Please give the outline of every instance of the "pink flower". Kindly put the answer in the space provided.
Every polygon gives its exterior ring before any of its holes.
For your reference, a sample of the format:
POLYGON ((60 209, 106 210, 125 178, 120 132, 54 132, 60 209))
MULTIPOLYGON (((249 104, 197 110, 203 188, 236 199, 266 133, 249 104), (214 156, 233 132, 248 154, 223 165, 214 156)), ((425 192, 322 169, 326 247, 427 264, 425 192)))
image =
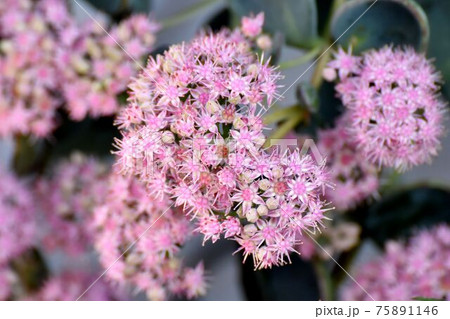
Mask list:
MULTIPOLYGON (((96 280, 96 277, 82 272, 65 272, 60 275, 53 277, 44 283, 43 287, 35 294, 26 298, 29 300, 52 301, 75 301, 82 295, 94 280, 96 280)), ((104 280, 99 280, 82 296, 81 300, 96 301, 123 300, 125 296, 121 289, 112 289, 104 280)))
POLYGON ((196 267, 192 269, 188 269, 185 274, 182 284, 186 291, 186 296, 190 299, 195 298, 193 297, 204 295, 206 292, 207 287, 204 274, 204 268, 203 263, 199 263, 196 267))
MULTIPOLYGON (((216 34, 203 33, 190 42, 172 46, 162 55, 150 59, 145 71, 130 84, 130 102, 119 117, 119 125, 124 137, 118 143, 118 168, 122 174, 138 178, 147 188, 152 197, 156 191, 163 198, 170 198, 177 207, 176 211, 186 215, 198 224, 196 230, 204 235, 204 241, 217 241, 222 235, 239 243, 245 259, 251 254, 255 268, 267 268, 290 262, 289 253, 295 252, 296 238, 304 229, 313 230, 320 226, 324 211, 330 210, 320 196, 327 185, 326 171, 323 163, 315 163, 310 156, 301 156, 298 150, 288 154, 270 154, 262 148, 265 141, 263 123, 256 110, 270 103, 276 94, 277 80, 281 77, 268 62, 259 60, 251 48, 255 46, 254 39, 243 31, 224 29, 216 34), (291 207, 289 216, 283 211, 287 206, 291 207)), ((255 25, 263 24, 263 13, 253 19, 245 20, 247 25, 241 29, 256 33, 255 25)))
MULTIPOLYGON (((375 300, 411 300, 416 297, 421 297, 450 300, 450 283, 448 275, 450 271, 450 228, 446 225, 439 225, 427 230, 418 232, 406 242, 392 242, 387 243, 384 254, 378 258, 361 266, 361 271, 358 271, 355 277, 356 281, 370 293, 375 300)), ((343 288, 342 297, 346 300, 371 300, 369 296, 357 285, 353 283, 343 288)))
POLYGON ((17 178, 16 176, 0 167, 0 240, 0 265, 6 265, 10 259, 17 257, 34 243, 37 228, 34 210, 32 194, 25 183, 17 178))
MULTIPOLYGON (((177 209, 171 208, 166 198, 160 200, 146 194, 145 185, 131 177, 125 177, 113 172, 109 179, 109 191, 102 205, 98 206, 95 211, 96 223, 95 246, 100 256, 100 263, 106 268, 112 266, 105 275, 111 281, 121 284, 131 283, 141 290, 145 291, 149 299, 156 300, 163 300, 175 295, 184 295, 189 298, 193 298, 205 293, 205 284, 203 276, 203 266, 199 265, 194 269, 184 267, 177 255, 180 246, 185 243, 192 233, 189 221, 184 214, 177 209)), ((213 226, 208 228, 214 236, 215 231, 213 226)))
POLYGON ((261 33, 264 22, 264 12, 261 12, 255 16, 245 17, 242 18, 241 21, 242 26, 241 27, 243 34, 249 37, 255 37, 259 35, 261 33))
POLYGON ((437 96, 439 77, 431 63, 423 56, 410 49, 401 50, 390 47, 385 47, 379 50, 368 51, 358 58, 346 53, 341 49, 329 66, 337 70, 339 74, 339 82, 336 89, 348 111, 349 125, 349 134, 355 137, 355 142, 357 146, 368 159, 375 164, 393 167, 402 170, 428 162, 436 155, 440 147, 440 138, 443 134, 444 105, 437 96))
POLYGON ((0 300, 10 300, 11 294, 13 290, 13 285, 14 283, 17 279, 13 271, 6 265, 0 265, 0 300))
POLYGON ((63 107, 68 111, 72 119, 81 120, 88 116, 98 117, 117 113, 120 105, 118 95, 126 91, 129 78, 138 74, 139 66, 132 60, 139 61, 151 52, 155 39, 154 35, 158 29, 158 25, 143 15, 134 15, 117 26, 109 27, 105 25, 109 35, 92 23, 79 26, 70 14, 65 1, 61 0, 5 0, 0 3, 0 43, 3 51, 0 57, 0 118, 9 123, 0 127, 0 136, 10 136, 14 134, 31 134, 39 138, 48 137, 57 125, 58 108, 63 107), (114 42, 110 40, 110 35, 133 54, 133 60, 114 42))
POLYGON ((45 224, 41 226, 42 230, 40 235, 45 249, 49 251, 60 250, 71 255, 79 255, 87 252, 93 245, 93 211, 104 199, 107 193, 107 186, 108 166, 93 158, 89 158, 79 153, 74 153, 69 160, 63 161, 57 164, 50 176, 40 179, 37 184, 35 200, 44 218, 45 224))
POLYGON ((376 194, 379 185, 378 171, 377 167, 368 160, 357 146, 356 143, 348 131, 348 126, 351 121, 349 114, 345 114, 337 120, 335 128, 319 131, 318 149, 327 160, 327 164, 330 174, 330 180, 334 185, 334 189, 327 192, 326 197, 338 210, 345 210, 353 208, 364 200, 376 194))

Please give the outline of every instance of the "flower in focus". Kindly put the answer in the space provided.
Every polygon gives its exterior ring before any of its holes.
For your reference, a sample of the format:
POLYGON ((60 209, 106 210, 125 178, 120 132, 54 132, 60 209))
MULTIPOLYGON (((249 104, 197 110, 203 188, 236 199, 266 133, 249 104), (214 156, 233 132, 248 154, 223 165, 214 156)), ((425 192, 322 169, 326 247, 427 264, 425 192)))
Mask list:
POLYGON ((336 89, 349 113, 349 132, 362 152, 374 163, 403 170, 430 161, 432 156, 436 155, 440 145, 440 138, 443 134, 444 105, 437 97, 439 77, 432 64, 422 55, 411 49, 394 49, 390 46, 377 50, 372 50, 365 53, 360 57, 355 57, 341 49, 330 63, 326 73, 327 79, 333 79, 331 68, 335 69, 339 77, 336 89))
POLYGON ((147 195, 146 189, 138 180, 113 173, 110 178, 110 188, 104 204, 98 207, 95 212, 95 222, 97 229, 95 245, 100 256, 100 263, 109 271, 104 275, 110 280, 123 286, 130 282, 146 293, 149 300, 165 300, 174 295, 182 295, 193 298, 205 293, 205 285, 202 265, 192 269, 183 266, 181 260, 175 256, 192 233, 188 219, 176 209, 171 208, 169 203, 147 195))
MULTIPOLYGON (((370 293, 375 300, 411 300, 416 297, 420 297, 450 300, 450 228, 446 225, 439 225, 431 229, 420 231, 406 242, 390 241, 386 246, 386 251, 384 255, 360 267, 361 271, 355 276, 356 281, 370 293)), ((372 300, 358 285, 352 283, 343 289, 342 296, 344 300, 372 300)))
MULTIPOLYGON (((270 105, 276 94, 277 80, 281 77, 268 63, 258 59, 252 49, 256 45, 238 29, 233 31, 224 30, 216 34, 201 34, 191 42, 172 46, 162 55, 150 59, 146 68, 130 86, 130 104, 123 111, 118 122, 123 134, 123 139, 118 141, 118 166, 122 174, 135 175, 147 185, 148 192, 161 200, 170 200, 186 214, 197 222, 196 231, 202 233, 205 240, 217 241, 221 236, 237 241, 245 260, 251 255, 256 268, 266 268, 291 262, 289 255, 298 241, 296 237, 305 229, 312 231, 321 225, 324 214, 328 209, 320 196, 328 185, 324 163, 317 163, 309 156, 302 156, 298 150, 286 154, 268 153, 262 147, 265 141, 262 119, 256 113, 266 103, 270 105)), ((253 30, 255 21, 251 19, 245 28, 253 30)), ((264 16, 258 15, 255 19, 259 21, 264 16)))
POLYGON ((379 186, 378 170, 376 166, 367 160, 364 155, 354 142, 348 129, 350 121, 348 114, 344 114, 337 122, 335 128, 323 130, 319 131, 318 143, 318 147, 322 155, 326 157, 327 163, 330 173, 331 182, 334 184, 335 188, 326 193, 326 198, 333 203, 336 208, 344 211, 354 207, 367 198, 375 194, 379 186))
POLYGON ((41 235, 44 248, 51 252, 58 249, 72 255, 84 254, 92 248, 94 231, 93 224, 93 209, 105 200, 107 192, 107 186, 108 166, 95 159, 87 157, 79 153, 73 153, 69 160, 58 163, 49 177, 45 177, 38 181, 36 189, 36 200, 43 215, 42 219, 45 223, 42 227, 41 235))

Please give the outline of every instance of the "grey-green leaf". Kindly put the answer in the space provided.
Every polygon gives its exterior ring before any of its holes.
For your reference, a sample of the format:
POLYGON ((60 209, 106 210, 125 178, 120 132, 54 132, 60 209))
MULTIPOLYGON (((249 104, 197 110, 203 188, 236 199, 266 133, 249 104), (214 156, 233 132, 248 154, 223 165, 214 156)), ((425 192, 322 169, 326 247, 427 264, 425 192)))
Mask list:
POLYGON ((144 13, 149 12, 151 8, 151 0, 86 0, 89 2, 95 7, 100 10, 108 14, 113 15, 118 15, 122 11, 128 13, 135 13, 139 12, 144 13))
POLYGON ((446 0, 419 0, 418 2, 422 5, 429 18, 431 31, 429 51, 429 56, 436 59, 435 63, 437 68, 443 76, 444 83, 443 92, 447 98, 450 98, 450 43, 449 39, 450 31, 450 1, 446 0))
POLYGON ((414 0, 378 0, 375 4, 373 0, 353 0, 343 4, 336 12, 332 19, 331 28, 331 32, 334 39, 339 39, 338 43, 345 47, 351 45, 355 53, 374 48, 379 48, 387 44, 402 45, 409 45, 420 51, 426 51, 429 40, 429 30, 428 19, 422 8, 414 0))
POLYGON ((315 0, 229 0, 232 12, 240 17, 253 13, 256 14, 260 12, 265 12, 265 24, 264 29, 273 34, 280 32, 284 34, 287 44, 297 47, 303 48, 312 46, 318 36, 317 8, 315 0))

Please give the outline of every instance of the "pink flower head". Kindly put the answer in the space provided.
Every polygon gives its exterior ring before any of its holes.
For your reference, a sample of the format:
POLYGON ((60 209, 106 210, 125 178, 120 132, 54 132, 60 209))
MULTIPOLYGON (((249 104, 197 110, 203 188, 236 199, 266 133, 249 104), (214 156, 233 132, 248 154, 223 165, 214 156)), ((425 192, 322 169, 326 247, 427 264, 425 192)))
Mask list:
POLYGON ((10 259, 17 257, 33 244, 36 232, 36 221, 34 217, 34 210, 32 196, 28 188, 25 183, 17 178, 16 176, 0 167, 0 248, 0 265, 6 265, 10 259))
POLYGON ((255 16, 245 17, 242 18, 241 21, 242 26, 241 27, 243 34, 249 37, 255 37, 259 35, 261 33, 264 22, 264 12, 261 12, 255 16))
POLYGON ((12 270, 8 265, 2 264, 0 266, 0 300, 11 300, 10 298, 13 292, 14 284, 18 279, 12 270))
POLYGON ((53 277, 46 281, 40 290, 35 294, 27 298, 29 300, 52 301, 74 301, 81 297, 80 300, 91 301, 123 300, 125 296, 121 289, 114 288, 114 289, 101 279, 87 291, 87 289, 96 279, 96 277, 84 272, 75 272, 69 271, 53 277))
POLYGON ((132 16, 117 26, 110 27, 105 26, 109 35, 92 23, 80 27, 71 15, 64 0, 5 0, 0 2, 0 45, 2 49, 0 55, 0 120, 5 124, 0 127, 0 136, 10 136, 14 134, 31 134, 37 137, 47 137, 57 125, 57 109, 63 105, 74 120, 81 120, 89 115, 95 117, 116 114, 119 109, 118 95, 126 91, 129 79, 137 74, 139 61, 151 52, 155 39, 154 35, 158 28, 157 24, 143 15, 132 16), (112 36, 122 47, 110 40, 112 36))
POLYGON ((160 200, 148 195, 145 186, 140 182, 132 178, 112 173, 109 182, 109 192, 103 205, 96 208, 95 215, 96 233, 95 246, 100 255, 100 262, 106 268, 112 266, 106 274, 107 279, 120 284, 130 283, 147 293, 148 298, 154 300, 162 300, 174 295, 182 295, 192 298, 205 293, 203 273, 203 266, 192 269, 183 266, 176 254, 189 237, 191 232, 189 221, 184 214, 177 209, 172 208, 167 200, 160 200))
POLYGON ((74 153, 69 160, 58 163, 50 176, 40 180, 37 185, 36 200, 44 216, 46 224, 41 226, 44 230, 41 239, 47 251, 59 250, 75 255, 86 253, 93 245, 93 209, 104 201, 107 191, 107 185, 108 167, 97 160, 86 157, 79 153, 74 153))
POLYGON ((431 157, 436 155, 440 147, 440 138, 443 133, 444 106, 437 96, 439 76, 430 62, 422 55, 415 52, 411 49, 394 49, 390 47, 385 47, 379 50, 371 50, 357 58, 340 50, 335 59, 328 66, 338 71, 339 79, 336 89, 348 111, 349 125, 349 134, 354 137, 358 148, 374 163, 404 170, 431 160, 431 157))
POLYGON ((450 228, 443 224, 419 232, 406 242, 389 242, 386 246, 386 252, 378 258, 362 266, 360 271, 356 274, 355 278, 359 285, 351 284, 344 288, 342 296, 345 300, 372 300, 359 286, 364 287, 372 296, 376 300, 411 300, 416 297, 421 297, 450 300, 450 283, 449 279, 450 267, 450 228))
POLYGON ((318 147, 321 153, 327 160, 327 166, 329 169, 331 180, 335 187, 326 193, 326 197, 338 210, 346 210, 354 207, 362 201, 368 198, 376 193, 379 184, 378 177, 378 168, 368 160, 357 146, 347 129, 350 121, 348 114, 345 114, 337 120, 336 127, 332 129, 322 130, 319 133, 318 147))
POLYGON ((32 134, 38 137, 45 137, 54 129, 56 109, 61 103, 61 97, 54 93, 59 90, 61 81, 60 74, 55 58, 61 45, 58 30, 69 24, 68 11, 62 1, 52 0, 33 1, 29 0, 18 1, 10 0, 0 2, 0 42, 2 49, 0 56, 0 118, 4 124, 0 129, 0 136, 9 136, 13 134, 32 134))
POLYGON ((155 42, 155 32, 160 28, 157 24, 144 15, 135 15, 115 26, 108 28, 108 34, 104 32, 98 32, 98 26, 94 24, 89 24, 75 37, 63 47, 64 53, 59 56, 59 62, 64 80, 62 89, 67 100, 67 108, 73 120, 81 120, 87 116, 97 117, 113 115, 119 111, 119 105, 118 95, 125 92, 130 78, 136 75, 140 69, 139 62, 145 59, 152 49, 155 42))
MULTIPOLYGON (((214 242, 223 236, 239 243, 245 259, 251 255, 256 268, 266 268, 290 262, 289 253, 295 252, 296 236, 306 229, 314 229, 320 226, 328 208, 320 196, 328 182, 324 163, 317 163, 309 156, 300 155, 299 151, 281 155, 276 153, 270 154, 262 148, 265 141, 262 121, 257 114, 257 108, 269 104, 276 95, 277 81, 280 76, 268 63, 258 60, 256 54, 251 50, 255 43, 239 30, 223 30, 216 34, 202 34, 190 42, 170 47, 164 54, 150 59, 146 68, 130 86, 131 99, 129 105, 120 115, 119 124, 124 137, 117 142, 118 166, 122 174, 133 175, 143 182, 151 196, 169 200, 177 206, 177 212, 186 214, 197 223, 196 231, 203 233, 205 241, 210 239, 214 242)), ((263 19, 259 14, 255 21, 263 19)))

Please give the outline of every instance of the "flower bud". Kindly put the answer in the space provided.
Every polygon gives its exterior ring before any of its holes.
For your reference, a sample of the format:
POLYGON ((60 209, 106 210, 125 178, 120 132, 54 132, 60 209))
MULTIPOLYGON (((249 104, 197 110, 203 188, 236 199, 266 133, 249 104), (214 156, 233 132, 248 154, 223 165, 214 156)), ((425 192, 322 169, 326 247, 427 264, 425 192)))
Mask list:
POLYGON ((256 41, 257 46, 262 50, 267 51, 265 50, 270 50, 272 46, 272 42, 271 38, 267 35, 262 35, 258 37, 256 41))
POLYGON ((14 48, 12 41, 8 40, 2 40, 0 43, 0 50, 3 52, 7 53, 11 52, 14 48))
POLYGON ((251 223, 253 223, 257 221, 259 217, 256 209, 252 208, 253 209, 248 210, 246 214, 246 219, 251 223))
POLYGON ((133 265, 127 264, 124 269, 123 272, 124 276, 126 277, 130 277, 134 275, 137 271, 136 267, 133 265))
POLYGON ((257 260, 261 260, 264 259, 264 255, 265 256, 267 252, 267 248, 265 247, 261 247, 257 250, 256 254, 257 260))
POLYGON ((267 179, 263 179, 261 180, 260 180, 258 185, 261 190, 265 191, 269 189, 271 185, 271 182, 267 179))
POLYGON ((162 65, 164 72, 169 73, 167 74, 172 74, 174 70, 174 66, 171 60, 164 60, 164 63, 163 61, 162 65))
POLYGON ((211 100, 206 103, 206 110, 207 110, 209 114, 215 114, 221 109, 220 105, 215 101, 211 100))
POLYGON ((330 82, 335 80, 337 75, 336 76, 336 71, 332 68, 324 68, 323 73, 323 77, 325 80, 330 82))
POLYGON ((230 96, 229 101, 230 103, 236 105, 240 103, 241 101, 241 97, 238 95, 235 96, 231 97, 230 96))
POLYGON ((236 210, 236 214, 237 214, 239 218, 244 218, 244 216, 242 206, 241 206, 236 210))
POLYGON ((161 139, 164 144, 170 144, 174 143, 175 139, 175 138, 174 134, 170 131, 164 131, 164 132, 161 139))
POLYGON ((238 130, 245 126, 245 123, 243 122, 241 117, 240 116, 236 116, 233 121, 233 128, 234 128, 238 130))
POLYGON ((148 299, 152 301, 162 301, 166 299, 166 294, 163 288, 161 287, 153 286, 153 287, 147 290, 146 293, 148 299))
POLYGON ((83 58, 80 56, 77 56, 73 57, 71 62, 73 67, 77 72, 81 74, 85 74, 89 71, 90 67, 89 63, 83 58))
POLYGON ((247 71, 248 74, 253 76, 254 78, 258 73, 258 66, 256 64, 252 64, 248 66, 247 71))
POLYGON ((284 172, 283 168, 282 168, 278 166, 277 166, 272 169, 272 174, 275 179, 279 179, 283 176, 284 172))
POLYGON ((257 211, 258 215, 262 217, 262 216, 266 216, 268 213, 268 209, 266 205, 259 205, 257 209, 257 211))
POLYGON ((279 203, 278 199, 274 198, 269 198, 266 202, 266 204, 268 208, 268 209, 273 210, 278 208, 279 204, 279 203))
POLYGON ((135 266, 140 264, 142 262, 142 258, 139 254, 133 253, 132 253, 126 257, 126 263, 131 266, 135 266))
POLYGON ((254 235, 257 231, 257 227, 253 224, 248 224, 246 225, 245 225, 243 230, 244 234, 250 237, 254 235))

